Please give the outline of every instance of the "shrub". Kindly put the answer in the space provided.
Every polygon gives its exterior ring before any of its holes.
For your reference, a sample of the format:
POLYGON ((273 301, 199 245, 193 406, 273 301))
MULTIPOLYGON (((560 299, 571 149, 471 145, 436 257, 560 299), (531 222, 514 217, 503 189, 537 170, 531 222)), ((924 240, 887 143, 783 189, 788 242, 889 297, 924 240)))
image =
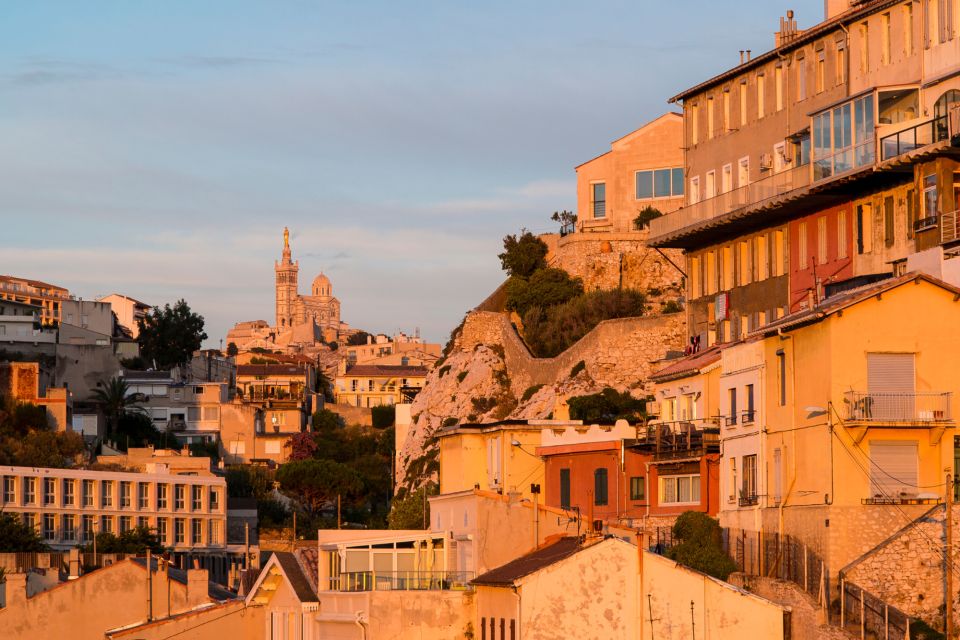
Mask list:
POLYGON ((635 290, 613 290, 609 291, 593 291, 551 308, 532 307, 524 316, 525 338, 532 353, 539 357, 555 357, 584 336, 600 322, 609 319, 642 316, 645 309, 646 298, 644 294, 635 290))
POLYGON ((390 512, 388 516, 388 525, 390 529, 426 529, 430 521, 430 508, 427 496, 438 495, 438 486, 434 482, 429 482, 408 495, 405 491, 402 496, 399 492, 392 502, 390 512))
POLYGON ((650 221, 663 215, 659 210, 651 206, 647 206, 637 214, 633 221, 634 227, 637 231, 645 229, 649 226, 650 221))
POLYGON ((587 422, 610 423, 623 418, 633 425, 641 420, 645 413, 645 401, 634 398, 627 392, 620 392, 608 387, 598 393, 573 397, 568 400, 570 415, 571 419, 587 422))
POLYGON ((583 290, 582 281, 578 278, 572 278, 564 269, 552 268, 542 268, 533 273, 529 278, 513 276, 508 280, 506 288, 506 308, 517 312, 522 316, 533 306, 550 307, 562 304, 582 294, 583 290))
POLYGON ((722 580, 726 580, 730 573, 736 571, 736 566, 733 560, 725 554, 721 546, 720 527, 716 520, 701 512, 687 511, 678 517, 672 529, 674 539, 681 541, 667 552, 667 557, 696 570, 722 580))
POLYGON ((662 304, 661 309, 661 313, 668 314, 677 313, 683 310, 682 305, 678 301, 674 300, 669 300, 662 304))
POLYGON ((443 420, 441 427, 449 427, 457 425, 459 422, 458 418, 454 417, 448 417, 443 420))
POLYGON ((438 371, 438 378, 442 378, 445 375, 451 370, 451 366, 449 365, 443 365, 438 371))
POLYGON ((458 383, 462 383, 468 374, 468 371, 463 371, 459 373, 458 372, 457 379, 458 383))
POLYGON ((371 410, 372 426, 379 429, 393 426, 395 422, 395 406, 391 404, 389 405, 383 405, 372 407, 371 410))
POLYGON ((538 391, 544 387, 543 383, 528 387, 521 396, 521 402, 525 402, 531 399, 538 391))
POLYGON ((577 376, 581 372, 585 371, 586 367, 584 359, 575 364, 572 368, 570 372, 570 377, 573 378, 577 376))
POLYGON ((511 276, 517 276, 525 278, 531 276, 536 270, 546 267, 545 257, 549 249, 544 242, 527 230, 522 230, 519 235, 506 235, 503 240, 504 252, 498 255, 503 269, 511 276))
POLYGON ((471 398, 471 403, 473 408, 477 413, 481 414, 489 412, 497 406, 496 398, 492 397, 482 397, 478 398, 471 398))
POLYGON ((650 287, 647 291, 648 295, 652 297, 660 296, 663 292, 661 288, 657 287, 650 287))

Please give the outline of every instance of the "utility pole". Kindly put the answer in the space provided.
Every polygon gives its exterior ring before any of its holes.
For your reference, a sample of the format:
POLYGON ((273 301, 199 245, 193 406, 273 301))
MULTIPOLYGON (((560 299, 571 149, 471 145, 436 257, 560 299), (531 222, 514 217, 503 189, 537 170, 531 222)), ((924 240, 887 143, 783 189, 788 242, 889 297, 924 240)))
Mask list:
POLYGON ((953 640, 954 634, 953 606, 954 602, 953 571, 953 541, 952 518, 953 496, 953 478, 951 472, 946 473, 946 511, 945 515, 946 531, 945 565, 946 589, 945 607, 946 629, 946 640, 953 640))

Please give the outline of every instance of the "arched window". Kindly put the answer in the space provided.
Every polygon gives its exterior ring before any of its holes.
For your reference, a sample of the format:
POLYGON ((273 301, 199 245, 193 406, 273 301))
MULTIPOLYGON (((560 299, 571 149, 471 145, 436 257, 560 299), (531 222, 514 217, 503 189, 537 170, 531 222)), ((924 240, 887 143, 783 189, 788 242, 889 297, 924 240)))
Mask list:
POLYGON ((948 115, 951 107, 960 104, 960 90, 952 89, 942 94, 940 98, 936 102, 934 106, 934 117, 937 118, 948 115))

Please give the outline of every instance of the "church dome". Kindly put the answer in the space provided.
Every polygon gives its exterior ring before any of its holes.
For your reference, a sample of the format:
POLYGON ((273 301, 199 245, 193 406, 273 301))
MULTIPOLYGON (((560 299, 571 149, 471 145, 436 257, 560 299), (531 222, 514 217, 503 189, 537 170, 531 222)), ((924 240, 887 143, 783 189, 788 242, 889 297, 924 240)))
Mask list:
POLYGON ((332 288, 331 283, 328 277, 321 272, 313 281, 311 289, 312 291, 312 296, 317 297, 328 297, 332 296, 332 288))

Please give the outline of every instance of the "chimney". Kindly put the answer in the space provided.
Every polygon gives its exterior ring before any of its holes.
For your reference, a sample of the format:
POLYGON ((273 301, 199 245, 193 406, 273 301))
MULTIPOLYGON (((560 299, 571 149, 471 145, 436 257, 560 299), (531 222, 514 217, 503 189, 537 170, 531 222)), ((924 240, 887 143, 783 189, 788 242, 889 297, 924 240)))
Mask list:
POLYGON ((824 19, 828 20, 844 12, 850 8, 851 4, 851 0, 824 0, 824 19))
POLYGON ((775 47, 778 48, 788 43, 796 38, 799 34, 797 27, 797 23, 794 17, 794 11, 788 10, 785 17, 780 17, 780 27, 779 31, 775 33, 775 47))
POLYGON ((744 59, 745 51, 743 50, 739 50, 739 64, 743 64, 745 60, 744 59))
POLYGON ((192 609, 209 601, 208 588, 209 577, 207 569, 187 569, 187 608, 192 609))

